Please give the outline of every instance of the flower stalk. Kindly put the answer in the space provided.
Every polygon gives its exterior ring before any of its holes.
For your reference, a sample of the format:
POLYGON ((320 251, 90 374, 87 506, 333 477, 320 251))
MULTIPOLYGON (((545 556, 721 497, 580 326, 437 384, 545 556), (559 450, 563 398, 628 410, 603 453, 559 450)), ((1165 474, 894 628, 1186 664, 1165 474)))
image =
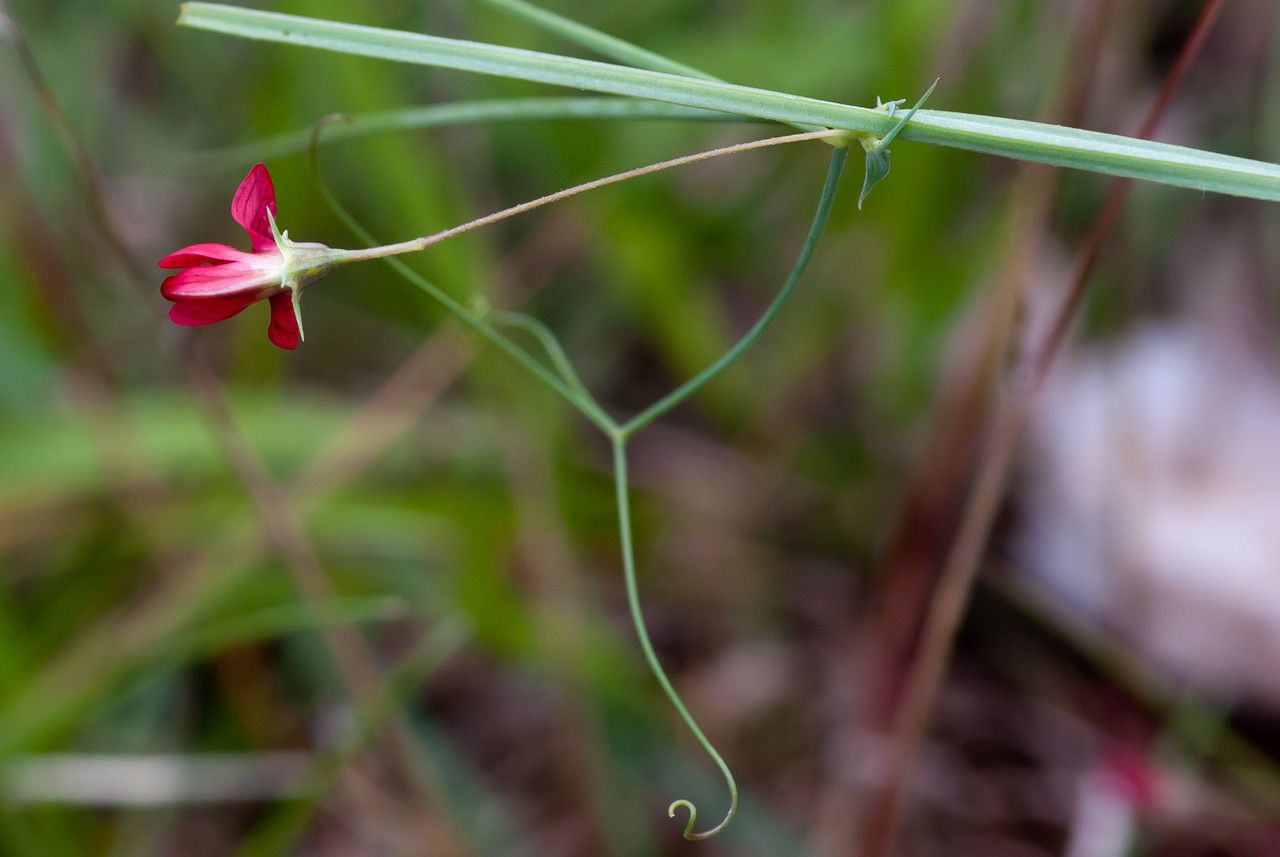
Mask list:
POLYGON ((354 262, 400 255, 421 251, 441 242, 512 217, 555 203, 579 194, 665 170, 727 155, 796 142, 845 137, 845 132, 829 129, 813 131, 772 137, 727 146, 666 160, 587 182, 530 200, 438 232, 402 242, 358 250, 341 250, 341 262, 354 262))
MULTIPOLYGON (((171 321, 182 326, 204 326, 230 318, 262 299, 271 304, 270 340, 281 348, 293 350, 304 338, 300 307, 301 291, 340 266, 419 252, 444 241, 585 192, 676 167, 723 156, 795 142, 837 137, 844 132, 823 130, 748 141, 662 161, 583 183, 512 206, 436 233, 401 242, 349 250, 308 242, 295 242, 277 225, 275 188, 265 165, 255 165, 232 197, 232 216, 247 232, 253 252, 247 253, 222 244, 196 244, 160 259, 160 268, 183 269, 162 283, 162 296, 175 303, 170 310, 171 321)), ((593 407, 593 420, 610 431, 616 427, 599 406, 593 407)))

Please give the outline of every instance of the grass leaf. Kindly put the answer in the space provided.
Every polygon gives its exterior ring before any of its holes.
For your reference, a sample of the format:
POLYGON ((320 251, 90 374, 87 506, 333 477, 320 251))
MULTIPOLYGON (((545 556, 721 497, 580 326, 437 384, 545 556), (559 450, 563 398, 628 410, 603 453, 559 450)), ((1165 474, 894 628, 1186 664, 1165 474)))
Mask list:
MULTIPOLYGON (((887 135, 896 123, 885 112, 795 95, 521 49, 200 2, 184 3, 178 24, 236 36, 397 61, 525 80, 579 89, 648 99, 791 124, 817 125, 879 136, 887 135)), ((1153 181, 1191 189, 1280 201, 1280 165, 1110 134, 1027 121, 923 109, 901 130, 901 138, 1046 164, 1153 181)))

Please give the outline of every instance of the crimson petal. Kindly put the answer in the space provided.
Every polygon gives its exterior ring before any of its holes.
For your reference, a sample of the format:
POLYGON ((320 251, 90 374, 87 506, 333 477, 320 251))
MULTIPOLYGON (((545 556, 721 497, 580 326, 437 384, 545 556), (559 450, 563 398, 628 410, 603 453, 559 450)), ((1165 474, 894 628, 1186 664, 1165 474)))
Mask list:
POLYGON ((231 215, 249 234, 254 252, 261 252, 275 247, 268 217, 268 210, 274 216, 277 212, 274 185, 267 168, 260 163, 254 166, 239 186, 232 200, 231 215))
POLYGON ((237 314, 255 301, 250 295, 242 298, 214 299, 179 302, 170 307, 169 316, 173 323, 184 326, 200 326, 213 324, 231 317, 237 314))
POLYGON ((167 269, 177 269, 207 264, 218 264, 246 259, 250 255, 227 245, 212 243, 202 243, 183 248, 170 254, 159 261, 159 267, 167 269))
POLYGON ((301 337, 293 304, 293 291, 285 291, 270 298, 271 310, 271 320, 268 332, 268 336, 271 342, 283 349, 292 350, 296 348, 300 341, 301 337))
POLYGON ((160 293, 168 300, 227 298, 245 293, 252 295, 271 285, 279 283, 274 278, 280 275, 249 265, 234 262, 222 264, 188 268, 163 280, 160 293))

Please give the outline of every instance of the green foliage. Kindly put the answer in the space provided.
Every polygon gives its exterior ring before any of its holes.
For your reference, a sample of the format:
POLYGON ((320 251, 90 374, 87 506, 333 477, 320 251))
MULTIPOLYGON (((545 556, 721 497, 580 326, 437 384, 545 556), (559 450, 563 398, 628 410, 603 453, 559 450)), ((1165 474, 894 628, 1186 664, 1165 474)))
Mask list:
MULTIPOLYGON (((581 779, 546 804, 575 807, 566 828, 617 855, 666 853, 660 810, 672 792, 716 808, 724 799, 716 772, 674 728, 623 626, 626 588, 644 585, 654 640, 644 654, 668 660, 672 680, 698 713, 714 673, 763 648, 803 667, 760 712, 707 725, 743 778, 743 810, 726 836, 734 854, 806 854, 813 833, 790 789, 830 767, 828 719, 840 704, 812 655, 848 645, 857 629, 831 621, 881 546, 958 314, 1000 258, 1009 183, 999 167, 951 147, 1270 199, 1280 193, 1280 173, 1269 164, 1033 123, 929 110, 906 116, 786 94, 801 90, 861 100, 866 92, 911 93, 932 76, 955 6, 942 0, 834 5, 759 0, 725 15, 706 3, 576 4, 592 23, 668 50, 681 64, 516 0, 469 4, 464 35, 483 41, 499 25, 532 42, 528 21, 603 57, 674 76, 409 34, 371 37, 319 18, 441 33, 460 26, 453 6, 292 0, 288 38, 270 14, 190 3, 187 20, 251 35, 473 68, 626 96, 549 97, 525 80, 424 74, 412 65, 238 43, 171 29, 171 8, 147 3, 11 4, 110 183, 132 243, 147 259, 194 240, 234 240, 225 195, 252 160, 270 159, 281 190, 281 224, 300 240, 346 241, 300 158, 316 118, 338 110, 356 118, 326 128, 326 175, 374 236, 398 241, 598 174, 741 138, 744 123, 830 124, 874 137, 865 190, 887 171, 890 134, 941 146, 899 147, 893 181, 859 217, 852 196, 825 199, 815 226, 833 233, 767 339, 720 375, 698 375, 769 307, 797 248, 804 247, 820 148, 813 144, 618 187, 405 259, 420 293, 369 264, 308 292, 308 347, 288 358, 265 346, 258 315, 181 337, 161 321, 155 280, 137 283, 98 254, 76 179, 13 66, 0 63, 15 122, 0 128, 0 562, 0 757, 93 749, 265 752, 283 745, 317 750, 306 798, 227 810, 217 853, 300 854, 320 806, 337 825, 376 826, 335 782, 399 711, 441 777, 439 804, 398 792, 399 808, 453 828, 475 853, 543 853, 525 771, 581 779), (335 594, 312 605, 264 534, 260 513, 185 383, 190 344, 219 369, 246 442, 291 498, 335 594), (384 658, 384 693, 365 706, 348 700, 323 634, 352 628, 384 658), (588 425, 562 417, 530 370, 615 437, 666 417, 626 458, 588 425), (629 463, 626 577, 619 576, 609 454, 629 463), (476 340, 452 336, 432 298, 460 311, 520 362, 471 355, 476 340), (87 358, 60 302, 70 296, 103 341, 102 358, 87 358), (346 750, 298 726, 361 720, 346 750), (429 333, 438 349, 394 387, 383 388, 429 333), (394 406, 372 418, 364 409, 380 390, 394 406), (725 85, 694 66, 769 89, 725 85)), ((993 7, 955 74, 948 65, 946 103, 984 114, 1034 115, 1056 85, 1062 21, 1051 3, 993 7)), ((0 853, 54 855, 161 853, 201 807, 126 810, 13 804, 0 813, 0 853)), ((1144 188, 1139 201, 1183 229, 1203 203, 1199 195, 1144 188)), ((1143 233, 1152 246, 1129 276, 1142 280, 1179 238, 1143 233)), ((1234 141, 1211 124, 1196 145, 1230 149, 1234 141)), ((1108 297, 1110 313, 1124 319, 1128 303, 1108 297)))

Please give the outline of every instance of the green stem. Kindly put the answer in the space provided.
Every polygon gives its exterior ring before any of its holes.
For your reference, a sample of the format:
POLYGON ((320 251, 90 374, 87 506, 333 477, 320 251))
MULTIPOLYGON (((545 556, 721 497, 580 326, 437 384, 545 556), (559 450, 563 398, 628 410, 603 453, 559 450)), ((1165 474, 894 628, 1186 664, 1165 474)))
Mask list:
POLYGON ((722 831, 734 817, 738 806, 738 789, 732 773, 725 761, 708 739, 690 713, 668 678, 655 652, 649 637, 639 602, 629 502, 628 471, 624 437, 614 435, 612 439, 616 500, 622 557, 628 603, 637 638, 649 667, 672 705, 697 741, 718 767, 724 778, 730 794, 730 805, 724 817, 715 827, 700 833, 693 832, 697 814, 693 803, 682 799, 674 801, 668 808, 669 816, 674 817, 676 809, 684 807, 689 815, 683 834, 686 839, 699 840, 711 838, 722 831))
POLYGON ((746 334, 716 361, 697 375, 625 423, 620 429, 621 437, 627 438, 686 400, 703 386, 722 372, 750 347, 773 320, 787 301, 806 270, 828 219, 842 170, 848 155, 848 148, 834 149, 816 212, 799 255, 779 292, 764 313, 746 334))
MULTIPOLYGON (((538 97, 452 102, 355 115, 325 134, 327 143, 374 134, 486 123, 558 120, 668 120, 734 123, 754 121, 736 115, 631 98, 570 96, 566 97, 538 97)), ((228 147, 212 149, 184 156, 174 162, 174 166, 183 169, 211 170, 238 168, 255 161, 267 161, 308 149, 312 128, 305 128, 228 147)))
MULTIPOLYGON (((596 403, 569 385, 518 345, 496 330, 450 295, 423 277, 399 259, 388 256, 381 258, 402 276, 422 290, 460 320, 466 326, 485 340, 505 353, 563 398, 606 434, 611 436, 618 431, 617 423, 596 403)), ((326 202, 349 229, 371 248, 378 246, 378 242, 350 213, 337 198, 324 180, 319 166, 318 151, 319 136, 326 123, 323 119, 315 130, 311 150, 313 170, 321 193, 326 202)))
POLYGON ((353 217, 330 190, 319 167, 319 138, 324 128, 344 118, 337 116, 323 118, 313 133, 311 153, 313 169, 323 198, 350 230, 368 246, 363 250, 342 251, 341 265, 380 258, 459 318, 465 325, 516 360, 565 399, 608 436, 627 436, 681 402, 735 360, 760 334, 784 303, 806 268, 826 220, 848 148, 836 148, 816 217, 799 259, 778 297, 749 333, 712 366, 631 421, 626 427, 620 427, 584 389, 551 332, 540 326, 536 333, 563 377, 558 376, 447 293, 425 279, 394 257, 420 251, 450 238, 584 192, 664 170, 730 154, 806 140, 822 139, 838 133, 827 129, 745 142, 671 159, 587 182, 531 200, 433 234, 394 244, 380 245, 353 217))
POLYGON ((563 348, 549 328, 536 318, 521 313, 502 311, 492 311, 487 315, 493 322, 526 331, 538 340, 554 367, 566 383, 584 397, 591 398, 590 394, 570 362, 563 348))
MULTIPOLYGON (((395 244, 380 245, 339 202, 325 181, 319 167, 319 138, 324 128, 345 118, 335 115, 321 120, 314 131, 311 148, 312 166, 323 198, 345 224, 367 245, 366 249, 342 251, 339 263, 343 265, 380 258, 459 318, 468 327, 513 358, 558 393, 609 436, 617 435, 623 430, 580 385, 558 377, 518 345, 486 323, 483 319, 394 257, 423 250, 445 240, 588 191, 665 170, 731 154, 806 140, 822 139, 839 133, 828 129, 756 140, 682 156, 587 182, 522 203, 439 232, 395 244)), ((688 385, 690 393, 734 359, 750 341, 738 345, 713 367, 688 385)), ((806 265, 817 235, 812 235, 801 260, 806 265)), ((833 193, 838 171, 829 176, 829 190, 833 193)), ((553 360, 565 357, 557 345, 551 356, 553 360)), ((748 338, 754 339, 764 324, 758 323, 748 338)), ((795 282, 789 281, 783 292, 788 294, 795 282)), ((825 204, 829 208, 831 194, 824 194, 825 204)), ((832 162, 843 164, 844 154, 832 162)), ((540 333, 555 340, 544 328, 540 333)))
POLYGON ((678 62, 624 40, 522 0, 476 0, 491 6, 500 9, 537 27, 593 51, 602 56, 633 67, 715 81, 713 76, 687 65, 678 62))

